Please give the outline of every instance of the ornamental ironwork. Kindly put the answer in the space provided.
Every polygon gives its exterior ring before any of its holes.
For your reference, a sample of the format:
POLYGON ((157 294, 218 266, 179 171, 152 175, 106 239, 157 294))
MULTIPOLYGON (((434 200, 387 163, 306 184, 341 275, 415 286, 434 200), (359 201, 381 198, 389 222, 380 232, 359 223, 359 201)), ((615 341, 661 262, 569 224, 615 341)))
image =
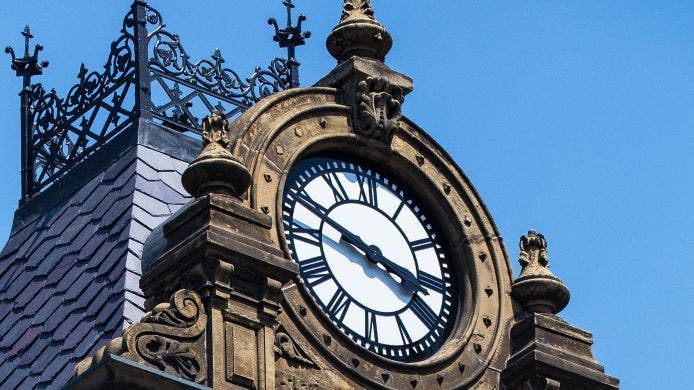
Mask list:
POLYGON ((83 63, 77 75, 77 83, 63 96, 39 83, 31 83, 31 76, 40 75, 48 63, 39 61, 38 55, 43 46, 37 44, 31 56, 29 51, 31 35, 28 25, 22 33, 25 39, 24 55, 20 59, 9 46, 5 51, 12 56, 12 69, 24 80, 21 95, 22 137, 22 200, 27 200, 50 186, 77 164, 140 119, 152 121, 195 138, 200 138, 203 118, 216 109, 232 120, 261 99, 274 93, 299 85, 298 69, 299 63, 295 57, 295 48, 304 44, 311 32, 302 32, 302 22, 307 19, 301 14, 296 25, 292 26, 292 0, 283 1, 287 11, 287 26, 281 29, 273 18, 268 21, 275 29, 274 41, 287 50, 287 58, 273 58, 267 67, 258 67, 248 76, 243 76, 230 68, 218 48, 210 58, 195 61, 188 55, 178 35, 168 31, 161 13, 145 2, 136 0, 123 20, 121 34, 111 45, 109 56, 102 70, 89 70, 83 63))

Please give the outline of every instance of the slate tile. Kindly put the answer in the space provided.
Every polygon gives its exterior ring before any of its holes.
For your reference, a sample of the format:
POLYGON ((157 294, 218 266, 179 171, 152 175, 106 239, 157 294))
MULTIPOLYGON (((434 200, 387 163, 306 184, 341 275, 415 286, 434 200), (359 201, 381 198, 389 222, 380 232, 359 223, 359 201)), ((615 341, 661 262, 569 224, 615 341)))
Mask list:
POLYGON ((138 190, 136 190, 133 199, 133 203, 145 210, 150 214, 154 216, 167 216, 171 213, 167 204, 161 201, 138 190))
POLYGON ((135 220, 142 224, 151 231, 153 230, 167 218, 163 217, 156 217, 151 215, 137 205, 134 205, 132 211, 132 215, 135 220))
POLYGON ((127 242, 113 240, 110 239, 102 245, 94 256, 90 259, 89 266, 99 266, 97 273, 99 275, 107 274, 113 265, 117 264, 120 259, 118 254, 123 253, 127 250, 127 242))
POLYGON ((97 278, 104 278, 111 281, 110 275, 114 268, 125 268, 120 266, 124 263, 125 252, 127 251, 127 243, 119 243, 109 254, 101 263, 97 272, 97 278))
POLYGON ((111 291, 106 283, 102 281, 95 281, 89 288, 90 293, 81 294, 73 306, 78 309, 85 309, 85 317, 93 316, 101 307, 110 296, 111 291))
POLYGON ((142 273, 141 268, 141 259, 135 255, 132 251, 129 250, 126 256, 126 269, 138 275, 138 280, 142 273))
POLYGON ((125 323, 125 318, 123 315, 123 302, 113 311, 119 315, 113 315, 104 325, 104 329, 109 329, 123 328, 125 323))
POLYGON ((177 159, 172 157, 172 161, 175 168, 175 171, 181 174, 185 171, 190 164, 188 162, 180 160, 177 159))
POLYGON ((71 253, 80 253, 82 249, 95 235, 99 228, 98 224, 92 221, 86 226, 82 230, 77 237, 73 239, 68 248, 67 251, 71 253))
POLYGON ((175 171, 176 169, 173 160, 170 156, 146 147, 140 146, 138 149, 137 154, 139 159, 158 171, 175 171))
POLYGON ((82 359, 86 357, 94 354, 98 348, 107 344, 111 339, 108 339, 108 341, 102 340, 103 332, 95 328, 92 328, 87 335, 82 338, 79 343, 76 347, 73 353, 74 356, 82 359))
POLYGON ((123 317, 131 323, 136 323, 141 319, 144 314, 144 310, 143 310, 127 300, 124 300, 124 308, 123 317))
POLYGON ((64 302, 47 318, 44 324, 44 330, 48 332, 52 332, 60 326, 69 316, 73 314, 70 305, 64 302))
POLYGON ((15 303, 14 308, 24 308, 28 303, 32 301, 37 294, 42 290, 45 285, 45 279, 41 277, 33 279, 19 295, 14 299, 15 303))
POLYGON ((97 177, 90 182, 90 184, 96 184, 87 195, 84 199, 80 199, 81 203, 79 210, 79 214, 89 214, 96 215, 92 213, 96 207, 100 204, 103 199, 104 195, 108 192, 108 186, 102 185, 98 185, 101 177, 97 177))
MULTIPOLYGON (((121 188, 127 185, 130 180, 132 180, 132 177, 135 176, 135 163, 128 170, 124 172, 115 179, 110 187, 110 191, 115 192, 120 192, 121 188)), ((120 194, 121 196, 124 194, 120 194)))
POLYGON ((136 180, 137 175, 133 173, 131 176, 128 177, 128 178, 120 187, 118 192, 120 197, 124 197, 127 196, 131 198, 134 191, 135 190, 136 180))
POLYGON ((69 363, 72 357, 71 351, 61 351, 46 367, 41 376, 41 381, 54 381, 54 378, 64 369, 65 365, 69 363))
POLYGON ((28 265, 30 267, 35 264, 38 267, 33 271, 38 275, 48 275, 51 270, 59 263, 64 256, 67 248, 66 246, 57 246, 52 249, 50 253, 43 258, 39 258, 38 256, 32 256, 28 265))
POLYGON ((133 240, 131 240, 129 244, 129 247, 133 252, 136 256, 141 257, 142 255, 143 248, 143 244, 133 240))
POLYGON ((86 225, 90 223, 92 216, 89 214, 83 214, 81 215, 77 215, 70 221, 65 225, 57 225, 61 228, 62 232, 59 237, 58 243, 63 245, 65 244, 69 244, 73 241, 74 237, 78 235, 86 225))
POLYGON ((13 306, 13 302, 10 300, 6 301, 0 301, 0 318, 5 318, 12 310, 13 306))
POLYGON ((33 272, 25 270, 15 279, 11 282, 6 290, 4 295, 4 299, 15 299, 25 288, 32 280, 34 276, 33 272))
POLYGON ((130 166, 136 158, 135 147, 124 152, 121 156, 117 157, 116 161, 107 168, 106 169, 103 174, 102 183, 108 182, 113 180, 122 174, 128 168, 130 168, 130 166))
POLYGON ((118 317, 122 317, 122 304, 123 306, 122 298, 118 296, 112 296, 101 309, 98 314, 94 322, 95 326, 100 326, 107 329, 111 329, 107 326, 113 314, 116 313, 118 317))
POLYGON ((63 301, 63 296, 53 293, 51 296, 32 318, 31 316, 32 324, 41 324, 45 323, 50 316, 62 305, 63 301))
POLYGON ((11 353, 14 354, 18 353, 22 351, 31 345, 35 339, 39 336, 42 330, 42 325, 34 325, 24 329, 24 333, 13 343, 11 353))
POLYGON ((78 361, 74 358, 67 362, 63 368, 57 374, 53 379, 52 382, 58 384, 63 384, 68 382, 72 376, 74 371, 74 367, 75 367, 78 361))
POLYGON ((141 291, 139 285, 139 276, 127 270, 126 269, 125 278, 125 283, 124 287, 126 291, 130 291, 134 293, 138 293, 141 294, 141 291))
POLYGON ((176 172, 160 172, 159 175, 162 181, 169 187, 184 197, 190 198, 190 194, 186 191, 182 185, 181 180, 181 175, 176 172))
POLYGON ((103 243, 107 238, 109 234, 110 234, 108 230, 101 227, 99 227, 94 236, 93 236, 84 244, 82 248, 78 254, 78 259, 89 259, 93 254, 103 243))
POLYGON ((33 233, 37 223, 36 219, 28 225, 17 231, 12 233, 0 254, 0 258, 4 257, 14 251, 18 249, 20 245, 26 241, 33 233))
POLYGON ((147 180, 151 181, 155 181, 159 180, 158 171, 146 164, 142 160, 138 159, 136 166, 136 171, 139 175, 147 180))
POLYGON ((24 263, 22 261, 18 261, 11 265, 11 266, 4 274, 0 275, 0 289, 3 293, 0 299, 5 299, 5 292, 10 284, 15 279, 17 275, 23 271, 24 267, 24 263))
POLYGON ((40 374, 35 374, 27 376, 17 387, 17 390, 25 390, 34 389, 38 383, 40 379, 40 374))
POLYGON ((142 311, 144 311, 144 306, 145 300, 144 295, 141 291, 135 292, 130 291, 126 290, 124 296, 125 296, 125 300, 129 301, 135 305, 142 311))
MULTIPOLYGON (((56 292, 66 292, 69 287, 80 277, 84 271, 84 266, 78 267, 80 266, 74 266, 69 269, 67 273, 65 273, 59 282, 56 287, 56 292)), ((76 260, 76 256, 72 255, 74 256, 76 260)))
POLYGON ((130 204, 132 204, 132 198, 129 196, 125 196, 115 201, 111 206, 108 211, 104 214, 99 223, 100 225, 105 226, 111 225, 117 221, 121 215, 129 209, 130 204))
POLYGON ((169 203, 182 204, 186 202, 186 198, 172 189, 164 183, 160 181, 148 181, 139 176, 138 175, 136 183, 136 189, 165 203, 169 203))
POLYGON ((28 350, 24 351, 21 356, 20 361, 22 365, 31 365, 38 357, 49 345, 51 341, 51 333, 42 333, 34 341, 28 350))
POLYGON ((94 287, 97 287, 100 282, 96 281, 96 270, 90 270, 84 272, 66 292, 64 298, 66 302, 72 302, 76 300, 83 295, 92 295, 92 291, 94 287))
POLYGON ((0 323, 0 329, 3 333, 3 336, 0 340, 0 348, 11 348, 16 340, 25 332, 30 323, 29 317, 20 315, 11 315, 3 319, 0 323))
POLYGON ((58 284, 61 280, 73 267, 77 261, 77 257, 72 254, 68 255, 65 255, 61 258, 59 263, 49 272, 46 281, 46 286, 50 286, 58 284))
POLYGON ((17 389, 19 384, 25 379, 29 372, 29 367, 19 367, 12 371, 10 375, 2 382, 0 382, 0 388, 5 389, 17 389))
POLYGON ((38 357, 31 365, 30 372, 41 372, 43 375, 43 372, 50 363, 55 360, 56 356, 60 355, 62 351, 61 347, 62 343, 54 342, 49 339, 49 344, 47 348, 38 357))
POLYGON ((29 303, 25 308, 23 312, 27 315, 32 316, 38 312, 46 303, 53 294, 55 289, 49 288, 42 288, 39 292, 29 303))
POLYGON ((107 188, 99 188, 98 190, 100 193, 100 201, 96 208, 91 212, 94 217, 102 216, 109 210, 119 197, 118 192, 112 192, 107 188))
POLYGON ((65 349, 72 349, 76 348, 83 339, 85 337, 94 329, 94 321, 93 320, 89 321, 84 321, 77 323, 75 328, 71 332, 65 340, 62 347, 65 349))
POLYGON ((20 364, 20 358, 14 358, 8 359, 2 358, 0 361, 0 383, 6 380, 20 364))

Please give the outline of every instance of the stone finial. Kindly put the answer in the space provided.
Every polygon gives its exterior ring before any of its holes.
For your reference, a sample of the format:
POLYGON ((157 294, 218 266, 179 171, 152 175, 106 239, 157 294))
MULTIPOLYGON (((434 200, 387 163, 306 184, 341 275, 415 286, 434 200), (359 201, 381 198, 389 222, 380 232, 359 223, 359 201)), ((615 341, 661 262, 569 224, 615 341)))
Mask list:
POLYGON ((370 0, 344 0, 342 14, 340 22, 329 35, 326 44, 328 50, 333 57, 342 62, 353 56, 375 59, 383 62, 393 43, 390 33, 375 19, 370 0))
POLYGON ((203 150, 183 173, 181 178, 184 188, 195 197, 200 197, 210 193, 224 194, 239 197, 245 192, 250 184, 251 176, 248 170, 228 149, 230 141, 229 126, 225 115, 216 110, 203 120, 203 150))
POLYGON ((520 275, 514 282, 512 286, 512 294, 524 307, 527 311, 535 313, 546 313, 555 314, 561 311, 568 303, 570 296, 568 288, 548 269, 547 242, 542 234, 530 230, 527 235, 520 238, 520 251, 519 262, 522 268, 520 275))

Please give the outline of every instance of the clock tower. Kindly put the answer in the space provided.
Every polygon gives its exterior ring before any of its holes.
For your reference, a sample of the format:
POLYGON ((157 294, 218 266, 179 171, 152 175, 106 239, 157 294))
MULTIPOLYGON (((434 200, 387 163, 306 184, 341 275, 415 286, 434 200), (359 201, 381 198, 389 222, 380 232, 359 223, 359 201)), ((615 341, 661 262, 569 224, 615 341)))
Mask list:
POLYGON ((520 240, 522 273, 515 281, 501 236, 479 195, 452 158, 421 128, 403 115, 407 94, 412 92, 412 80, 384 64, 393 41, 389 31, 376 20, 369 0, 344 0, 340 22, 327 37, 327 49, 338 65, 312 87, 290 89, 265 97, 232 122, 216 110, 202 123, 203 149, 181 176, 182 185, 195 198, 157 227, 144 244, 140 285, 145 295, 147 315, 79 364, 69 387, 75 389, 116 386, 145 388, 292 389, 382 388, 395 389, 617 389, 619 381, 607 375, 591 354, 592 336, 555 316, 569 301, 569 290, 548 270, 547 241, 533 230, 520 240))

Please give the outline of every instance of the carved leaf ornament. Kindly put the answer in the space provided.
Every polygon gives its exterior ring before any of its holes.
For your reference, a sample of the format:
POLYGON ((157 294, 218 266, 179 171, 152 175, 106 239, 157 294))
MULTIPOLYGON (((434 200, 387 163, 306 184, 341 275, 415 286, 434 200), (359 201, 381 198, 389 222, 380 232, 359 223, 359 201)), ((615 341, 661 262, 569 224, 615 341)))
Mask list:
POLYGON ((369 77, 357 84, 357 125, 354 130, 362 135, 379 139, 388 142, 392 137, 395 131, 399 130, 401 115, 401 107, 404 97, 402 88, 396 86, 392 86, 385 78, 379 77, 369 77))

